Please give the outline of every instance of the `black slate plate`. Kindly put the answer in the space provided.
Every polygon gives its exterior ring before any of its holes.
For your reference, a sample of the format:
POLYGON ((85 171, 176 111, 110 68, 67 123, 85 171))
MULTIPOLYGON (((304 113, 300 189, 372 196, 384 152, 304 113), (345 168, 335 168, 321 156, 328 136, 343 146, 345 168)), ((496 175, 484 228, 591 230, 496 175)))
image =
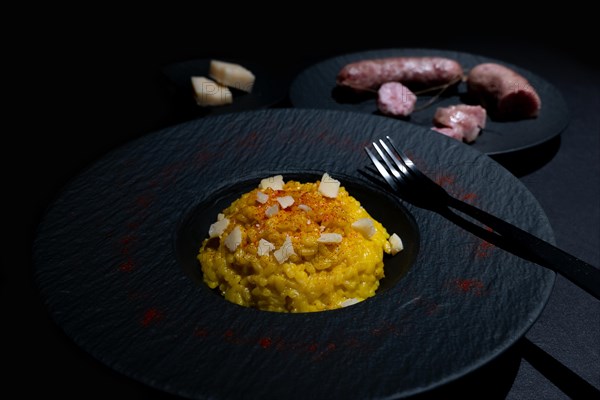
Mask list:
POLYGON ((357 170, 370 164, 361 148, 372 139, 390 134, 426 172, 453 193, 552 242, 552 230, 539 204, 518 180, 486 156, 459 143, 412 124, 357 113, 284 109, 259 111, 200 119, 152 134, 117 149, 75 178, 49 209, 38 230, 33 250, 37 281, 55 321, 80 346, 106 365, 132 378, 168 392, 192 398, 327 398, 395 398, 425 391, 455 379, 487 363, 524 335, 542 311, 554 283, 554 274, 493 247, 430 212, 394 202, 371 186, 357 170), (312 179, 324 170, 341 179, 385 225, 402 230, 407 246, 399 273, 386 263, 386 273, 393 279, 373 298, 344 309, 318 313, 290 314, 263 312, 230 304, 208 289, 193 270, 194 238, 202 235, 218 208, 261 177, 275 173, 312 179))
MULTIPOLYGON (((378 115, 375 95, 359 98, 340 95, 336 88, 336 77, 341 68, 347 64, 359 60, 398 56, 438 56, 447 57, 458 61, 466 72, 477 64, 488 62, 493 62, 505 65, 523 75, 536 90, 542 101, 542 108, 537 118, 518 121, 505 122, 493 121, 488 117, 485 130, 471 147, 489 155, 514 152, 541 144, 560 134, 567 126, 569 119, 568 108, 560 92, 552 85, 537 75, 512 64, 482 56, 461 52, 427 49, 383 49, 349 54, 335 57, 316 64, 303 71, 294 79, 290 91, 290 98, 293 105, 300 108, 313 108, 352 111, 378 115)), ((433 116, 437 108, 462 103, 466 92, 466 83, 461 83, 456 91, 447 93, 431 106, 420 111, 414 112, 407 121, 427 128, 431 128, 433 116)), ((431 95, 419 96, 417 107, 431 99, 431 95)))
POLYGON ((181 112, 197 116, 205 116, 259 109, 271 106, 283 100, 288 94, 289 79, 273 68, 247 60, 226 58, 220 60, 239 64, 250 70, 256 77, 255 83, 251 93, 231 88, 234 103, 221 106, 201 107, 196 104, 191 80, 191 76, 203 76, 210 78, 209 73, 210 59, 195 59, 168 65, 163 68, 162 72, 176 89, 177 105, 181 112))

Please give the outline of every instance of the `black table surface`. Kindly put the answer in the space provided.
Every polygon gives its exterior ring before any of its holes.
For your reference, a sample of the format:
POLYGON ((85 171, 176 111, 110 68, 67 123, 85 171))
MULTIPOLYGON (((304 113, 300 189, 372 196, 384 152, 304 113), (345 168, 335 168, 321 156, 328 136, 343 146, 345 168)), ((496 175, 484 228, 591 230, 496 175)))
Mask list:
MULTIPOLYGON (((17 140, 4 150, 3 171, 12 202, 6 209, 9 239, 3 242, 0 296, 2 307, 2 361, 9 371, 2 381, 8 391, 12 386, 23 396, 41 391, 45 396, 96 399, 118 396, 131 399, 165 399, 174 397, 124 377, 98 362, 74 344, 52 321, 35 285, 30 251, 36 228, 45 210, 66 183, 83 169, 116 147, 156 130, 196 117, 188 108, 183 112, 160 71, 166 65, 195 58, 244 57, 269 64, 290 78, 310 64, 343 53, 389 47, 428 47, 476 53, 518 65, 537 74, 555 85, 564 95, 572 116, 569 126, 560 137, 536 148, 496 159, 520 179, 541 203, 552 225, 558 246, 596 266, 600 265, 600 70, 583 49, 536 38, 459 35, 446 35, 431 39, 402 37, 373 40, 375 36, 346 41, 324 40, 310 46, 298 38, 285 47, 260 41, 257 33, 254 47, 227 41, 207 45, 205 40, 161 32, 148 29, 110 39, 101 35, 86 37, 85 46, 58 40, 46 42, 45 52, 39 56, 27 79, 32 81, 24 116, 12 136, 17 140), (8 161, 13 149, 17 157, 8 161)), ((463 398, 533 399, 590 398, 600 387, 600 302, 558 275, 550 300, 543 313, 524 338, 497 359, 472 374, 417 399, 447 398, 458 395, 463 398)), ((289 101, 284 99, 275 107, 290 107, 289 101)))

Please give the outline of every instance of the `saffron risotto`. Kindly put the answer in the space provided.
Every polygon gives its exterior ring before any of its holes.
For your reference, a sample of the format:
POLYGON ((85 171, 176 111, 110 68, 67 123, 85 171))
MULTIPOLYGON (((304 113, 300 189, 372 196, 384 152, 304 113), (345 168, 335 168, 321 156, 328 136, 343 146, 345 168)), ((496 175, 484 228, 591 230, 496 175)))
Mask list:
POLYGON ((217 288, 227 300, 239 305, 277 312, 310 312, 334 309, 353 304, 374 295, 384 274, 383 254, 396 254, 402 247, 402 242, 395 233, 390 237, 383 225, 372 218, 364 208, 334 179, 325 173, 321 180, 314 183, 284 182, 281 175, 262 180, 258 188, 244 194, 223 211, 209 230, 209 237, 203 242, 198 255, 205 283, 212 289, 217 288))

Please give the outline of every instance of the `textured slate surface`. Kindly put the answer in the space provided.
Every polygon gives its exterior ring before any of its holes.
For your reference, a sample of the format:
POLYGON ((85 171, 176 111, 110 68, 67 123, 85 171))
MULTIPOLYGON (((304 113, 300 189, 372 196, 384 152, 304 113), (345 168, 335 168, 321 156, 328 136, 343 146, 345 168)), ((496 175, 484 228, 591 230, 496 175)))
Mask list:
MULTIPOLYGON (((487 119, 486 128, 471 147, 487 154, 502 154, 538 145, 560 134, 567 126, 569 119, 568 108, 560 92, 551 84, 537 75, 512 64, 486 57, 462 52, 428 49, 384 49, 349 54, 335 57, 313 65, 298 75, 291 85, 290 98, 295 107, 327 109, 360 112, 370 114, 378 114, 375 96, 357 100, 336 94, 335 87, 336 76, 342 67, 351 62, 367 59, 400 56, 438 56, 447 57, 458 61, 466 72, 475 65, 487 62, 493 62, 505 65, 523 75, 536 90, 542 101, 542 109, 538 118, 511 122, 500 122, 487 119)), ((449 91, 431 106, 410 116, 408 122, 417 124, 429 129, 432 125, 433 116, 437 108, 461 103, 466 92, 466 84, 462 83, 455 92, 449 91)), ((417 104, 417 108, 432 97, 423 95, 417 104)))
POLYGON ((537 201, 514 177, 483 154, 417 126, 385 118, 332 111, 269 110, 197 120, 155 133, 114 151, 74 179, 49 210, 39 230, 33 251, 38 283, 55 320, 75 342, 99 360, 130 377, 166 391, 192 398, 228 398, 234 395, 255 398, 323 398, 334 392, 338 398, 379 398, 412 394, 447 382, 486 363, 521 337, 538 317, 551 291, 555 274, 491 247, 434 214, 406 205, 421 233, 420 253, 408 273, 392 288, 359 305, 336 311, 294 315, 263 312, 229 304, 192 279, 183 269, 177 253, 178 233, 190 210, 213 197, 215 191, 273 173, 327 171, 349 177, 355 185, 363 179, 356 169, 369 165, 362 149, 370 140, 390 134, 426 172, 455 194, 546 239, 554 240, 550 226, 537 201))

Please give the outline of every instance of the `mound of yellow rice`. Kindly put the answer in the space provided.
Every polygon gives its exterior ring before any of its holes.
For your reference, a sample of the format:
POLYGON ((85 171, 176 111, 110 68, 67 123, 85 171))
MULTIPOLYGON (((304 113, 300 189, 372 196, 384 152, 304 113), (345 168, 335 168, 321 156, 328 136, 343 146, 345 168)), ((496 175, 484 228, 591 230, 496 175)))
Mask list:
POLYGON ((284 182, 281 176, 263 179, 259 187, 243 195, 220 214, 209 230, 209 238, 204 241, 198 255, 206 284, 211 288, 217 288, 227 300, 240 305, 269 311, 288 312, 309 312, 333 309, 356 303, 374 295, 384 274, 382 254, 399 252, 398 239, 389 241, 390 236, 382 225, 370 217, 366 210, 335 180, 325 174, 321 180, 314 183, 284 182))

